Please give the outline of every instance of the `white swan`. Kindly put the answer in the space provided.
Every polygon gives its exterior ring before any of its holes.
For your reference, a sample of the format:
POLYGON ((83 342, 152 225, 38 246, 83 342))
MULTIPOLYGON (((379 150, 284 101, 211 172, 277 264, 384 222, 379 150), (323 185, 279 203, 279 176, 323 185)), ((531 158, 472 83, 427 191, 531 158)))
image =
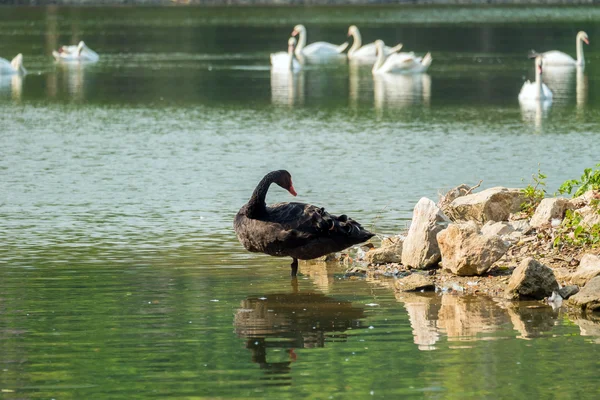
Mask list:
POLYGON ((336 45, 322 41, 316 42, 306 45, 306 28, 302 25, 296 25, 291 35, 294 36, 299 35, 298 43, 295 49, 295 53, 298 57, 305 56, 309 58, 326 58, 338 56, 347 48, 348 44, 347 42, 340 45, 336 45))
POLYGON ((372 69, 372 74, 385 73, 421 73, 426 71, 431 64, 432 60, 430 53, 428 53, 423 57, 417 57, 412 53, 394 53, 386 58, 384 54, 384 50, 385 46, 383 41, 378 40, 375 42, 377 51, 377 59, 372 69))
POLYGON ((9 61, 3 58, 0 58, 0 75, 12 75, 14 74, 25 75, 27 72, 23 65, 23 57, 21 53, 14 57, 12 61, 9 61))
POLYGON ((582 41, 589 45, 589 41, 587 33, 583 31, 579 31, 576 37, 576 48, 577 60, 574 59, 566 53, 554 50, 542 53, 543 61, 546 66, 555 65, 566 65, 581 66, 585 65, 585 62, 582 41))
POLYGON ((528 81, 524 83, 518 97, 519 101, 546 101, 550 102, 552 99, 552 93, 548 87, 542 82, 543 64, 543 56, 539 54, 535 57, 536 73, 536 78, 535 82, 528 81))
POLYGON ((282 52, 272 53, 270 56, 271 65, 273 70, 284 71, 298 71, 302 69, 302 66, 295 56, 294 50, 296 46, 296 40, 294 37, 290 37, 288 41, 288 52, 282 52))
MULTIPOLYGON (((359 29, 354 24, 348 28, 348 36, 353 36, 353 43, 351 47, 348 51, 348 58, 351 60, 359 60, 370 61, 376 58, 377 55, 375 42, 364 45, 362 45, 362 40, 359 29)), ((384 55, 387 56, 398 51, 402 48, 403 44, 399 44, 394 47, 384 46, 384 55)))
POLYGON ((75 61, 80 62, 95 62, 99 60, 99 55, 94 51, 88 47, 87 48, 86 44, 81 40, 77 46, 73 45, 69 46, 63 46, 56 51, 53 51, 52 54, 55 57, 56 61, 60 61, 71 62, 75 61))

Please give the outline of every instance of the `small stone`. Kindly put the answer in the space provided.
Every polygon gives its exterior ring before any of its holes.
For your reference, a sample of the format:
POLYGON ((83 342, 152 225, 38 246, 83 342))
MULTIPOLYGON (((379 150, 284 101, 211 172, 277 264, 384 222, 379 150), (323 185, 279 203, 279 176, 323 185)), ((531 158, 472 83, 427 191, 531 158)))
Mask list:
POLYGON ((510 221, 508 222, 511 227, 517 231, 522 233, 523 234, 527 234, 530 230, 531 232, 531 227, 528 221, 524 219, 522 220, 510 221))
POLYGON ((579 287, 576 285, 569 285, 562 288, 561 288, 557 291, 560 296, 564 299, 567 299, 576 294, 579 292, 579 287))
POLYGON ((365 255, 365 260, 370 264, 375 265, 391 263, 401 263, 402 254, 403 242, 399 240, 396 241, 386 241, 382 247, 372 250, 368 251, 365 255))
POLYGON ((530 221, 530 225, 534 228, 538 229, 541 228, 550 227, 553 219, 563 219, 566 209, 570 208, 570 204, 568 200, 564 198, 544 198, 537 207, 535 212, 530 221))
POLYGON ((396 280, 395 285, 396 290, 405 292, 416 291, 433 291, 435 288, 434 282, 428 277, 418 273, 414 273, 410 275, 400 279, 396 280))
POLYGON ((535 259, 529 257, 524 259, 521 263, 513 272, 507 287, 507 297, 512 299, 525 298, 530 298, 540 300, 545 298, 551 296, 553 291, 557 291, 559 286, 552 270, 535 259))
POLYGON ((515 230, 508 222, 500 222, 488 221, 481 229, 481 233, 484 235, 502 236, 511 234, 515 230))

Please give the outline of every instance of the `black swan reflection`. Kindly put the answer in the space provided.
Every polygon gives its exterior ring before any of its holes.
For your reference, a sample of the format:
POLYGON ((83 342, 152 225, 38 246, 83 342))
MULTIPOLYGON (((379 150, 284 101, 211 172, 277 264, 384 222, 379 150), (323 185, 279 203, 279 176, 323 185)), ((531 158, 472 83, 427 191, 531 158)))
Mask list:
POLYGON ((353 306, 351 302, 337 299, 316 292, 304 292, 302 293, 279 293, 247 298, 241 302, 241 306, 235 314, 234 323, 236 334, 240 337, 247 338, 246 347, 252 351, 252 361, 256 363, 270 375, 285 374, 291 369, 291 363, 299 359, 294 350, 301 348, 322 348, 328 342, 345 342, 347 337, 346 330, 362 328, 361 319, 365 317, 363 309, 353 306), (284 360, 277 362, 268 362, 267 353, 268 349, 285 351, 284 360))

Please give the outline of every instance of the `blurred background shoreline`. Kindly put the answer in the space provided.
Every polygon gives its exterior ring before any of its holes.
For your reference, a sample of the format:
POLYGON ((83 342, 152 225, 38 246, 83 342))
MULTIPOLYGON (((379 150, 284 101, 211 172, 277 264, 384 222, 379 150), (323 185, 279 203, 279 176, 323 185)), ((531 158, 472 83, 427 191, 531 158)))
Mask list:
POLYGON ((555 6, 568 5, 589 5, 600 4, 600 0, 0 0, 0 6, 126 6, 214 6, 219 7, 236 6, 245 6, 249 7, 258 6, 307 6, 311 7, 346 6, 403 6, 407 7, 414 6, 456 6, 461 7, 474 5, 483 7, 492 6, 536 6, 551 5, 555 6))

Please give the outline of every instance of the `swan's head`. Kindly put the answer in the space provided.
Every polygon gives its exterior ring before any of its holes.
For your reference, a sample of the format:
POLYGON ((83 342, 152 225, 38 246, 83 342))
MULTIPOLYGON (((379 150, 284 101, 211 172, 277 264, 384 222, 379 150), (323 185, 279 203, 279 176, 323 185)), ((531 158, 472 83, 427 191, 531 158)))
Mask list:
POLYGON ((295 36, 302 33, 303 34, 306 32, 306 28, 302 25, 300 24, 295 26, 292 32, 292 36, 295 36))
POLYGON ((26 72, 24 67, 23 66, 23 57, 21 53, 20 53, 12 59, 11 64, 12 68, 16 71, 20 73, 24 73, 26 72))
POLYGON ((86 46, 84 42, 85 41, 80 41, 78 44, 77 49, 77 53, 80 54, 81 54, 81 53, 86 46))
POLYGON ((543 59, 542 55, 536 55, 535 60, 535 62, 536 68, 540 75, 542 74, 542 71, 543 59))
POLYGON ((358 33, 359 32, 357 26, 353 25, 351 25, 348 30, 347 36, 349 37, 358 33))
POLYGON ((296 45, 297 41, 294 37, 290 37, 288 40, 288 51, 293 51, 296 45))
POLYGON ((580 40, 584 42, 589 45, 589 39, 587 33, 583 31, 580 31, 577 36, 578 40, 580 40))
POLYGON ((276 175, 274 179, 274 183, 275 183, 284 189, 289 191, 293 196, 296 196, 297 194, 293 186, 292 181, 291 175, 288 171, 284 170, 280 170, 275 172, 276 175))

